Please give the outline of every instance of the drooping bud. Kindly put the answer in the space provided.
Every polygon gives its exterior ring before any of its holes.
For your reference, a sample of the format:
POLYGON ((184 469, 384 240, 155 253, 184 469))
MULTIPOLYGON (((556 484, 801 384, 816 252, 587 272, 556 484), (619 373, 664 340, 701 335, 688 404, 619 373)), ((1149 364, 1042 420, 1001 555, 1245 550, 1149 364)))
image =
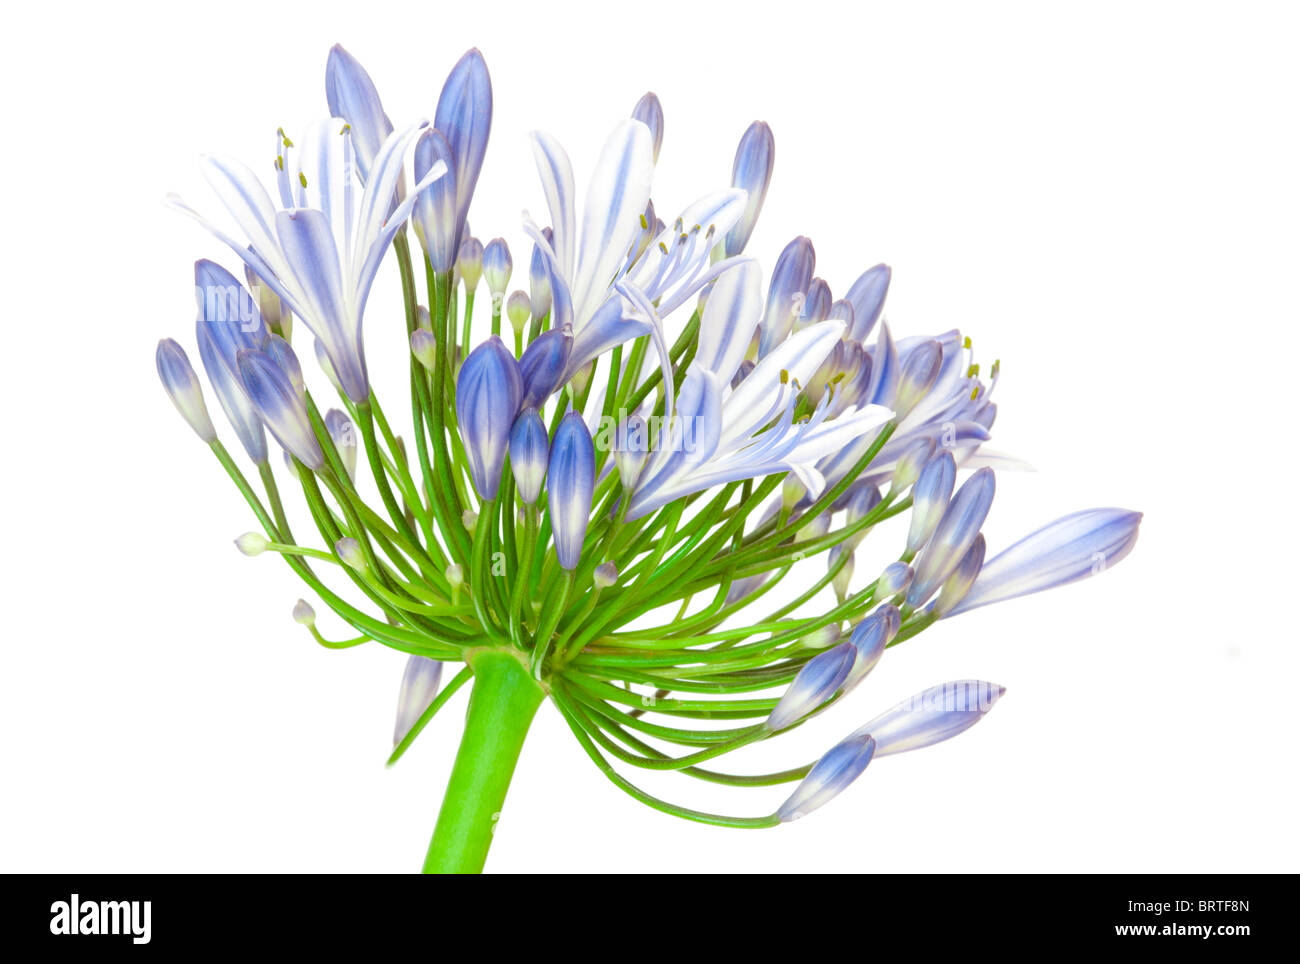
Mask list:
POLYGON ((813 657, 799 671, 766 720, 765 725, 772 730, 784 729, 816 710, 839 690, 851 669, 857 652, 852 643, 846 641, 813 657))
POLYGON ((503 298, 507 289, 513 268, 513 264, 509 248, 504 239, 496 238, 489 242, 484 251, 482 261, 483 275, 489 291, 495 300, 503 298))
POLYGON ((407 661, 400 686, 393 741, 396 747, 406 736, 433 702, 438 692, 442 674, 442 662, 417 655, 410 655, 407 661))
POLYGON ((768 124, 755 120, 741 137, 733 163, 732 186, 747 191, 746 210, 724 239, 724 254, 732 258, 742 253, 758 220, 772 176, 775 152, 774 138, 768 124))
POLYGON ((292 617, 294 621, 302 625, 309 626, 314 626, 316 619, 316 615, 312 606, 302 599, 298 599, 292 610, 292 617))
POLYGON ((527 406, 516 419, 510 435, 509 450, 511 469, 517 490, 522 501, 528 505, 534 504, 539 497, 546 474, 549 461, 549 439, 546 427, 537 410, 527 406))
POLYGON ((866 769, 876 749, 876 743, 870 734, 856 732, 836 745, 819 759, 789 797, 778 809, 776 815, 781 822, 786 823, 799 819, 822 806, 844 790, 866 769))
POLYGON ((844 685, 845 693, 857 686, 877 664, 886 648, 898 633, 901 625, 901 614, 895 606, 886 604, 879 607, 856 627, 850 635, 850 642, 855 646, 856 658, 844 685))
POLYGON ((1116 508, 1098 508, 1070 514, 1025 537, 984 564, 969 593, 951 610, 952 614, 1073 582, 1099 573, 1123 559, 1136 544, 1142 513, 1116 508))
POLYGON ((882 756, 926 747, 958 735, 979 721, 1005 692, 1005 687, 980 680, 960 680, 931 687, 876 717, 857 732, 870 733, 877 741, 877 755, 882 756))
POLYGON ((572 571, 578 564, 590 517, 595 478, 595 461, 593 441, 582 415, 572 410, 561 420, 551 449, 547 487, 548 505, 557 557, 562 568, 572 571))
POLYGON ((240 552, 247 556, 256 556, 265 552, 269 544, 269 540, 262 534, 250 531, 242 534, 236 538, 235 543, 240 552))
POLYGON ((197 435, 205 442, 210 444, 217 440, 216 432, 206 408, 200 383, 184 351, 178 343, 171 339, 164 339, 159 342, 156 353, 156 364, 159 376, 174 406, 197 435))
POLYGON ((473 483, 480 498, 487 500, 496 498, 510 433, 523 393, 523 383, 518 362, 497 336, 491 336, 470 353, 462 365, 456 382, 456 404, 459 427, 473 483))

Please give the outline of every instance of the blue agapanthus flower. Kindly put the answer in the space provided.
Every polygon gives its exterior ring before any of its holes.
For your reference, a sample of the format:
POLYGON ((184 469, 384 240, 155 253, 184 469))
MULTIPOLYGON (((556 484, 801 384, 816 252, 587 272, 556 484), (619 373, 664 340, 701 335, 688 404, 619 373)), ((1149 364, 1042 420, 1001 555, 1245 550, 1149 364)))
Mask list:
POLYGON ((570 159, 556 138, 539 130, 515 142, 535 159, 548 225, 526 213, 518 227, 530 246, 519 289, 509 290, 515 262, 504 238, 480 242, 468 222, 491 131, 494 95, 484 57, 472 49, 451 69, 431 120, 389 121, 376 85, 354 56, 337 46, 327 56, 324 118, 275 135, 275 151, 255 168, 215 154, 199 164, 217 204, 168 203, 199 221, 240 263, 240 277, 210 259, 195 264, 197 352, 220 407, 258 477, 253 483, 218 438, 194 369, 176 340, 159 342, 157 372, 177 409, 230 475, 261 528, 235 540, 246 555, 277 554, 353 636, 330 640, 317 628, 315 607, 300 599, 292 616, 329 649, 377 643, 405 654, 391 761, 398 758, 460 687, 472 684, 465 730, 424 868, 431 871, 481 870, 517 757, 538 706, 549 701, 602 772, 620 789, 666 814, 733 828, 767 828, 807 815, 847 789, 876 759, 945 741, 975 724, 1005 693, 1001 685, 972 679, 940 684, 878 714, 814 761, 784 762, 769 773, 732 773, 717 758, 800 727, 871 679, 869 702, 894 701, 879 669, 888 649, 964 611, 1092 576, 1122 559, 1135 545, 1141 514, 1109 508, 1072 513, 990 556, 982 529, 995 501, 996 474, 1020 463, 990 450, 998 365, 983 379, 968 338, 958 331, 896 338, 883 314, 893 274, 884 263, 868 267, 842 290, 818 275, 813 241, 794 237, 765 269, 749 245, 775 170, 775 136, 761 121, 743 131, 728 181, 702 184, 699 198, 666 223, 651 199, 666 128, 662 104, 648 93, 612 129, 580 195, 570 159), (659 770, 749 791, 792 783, 748 815, 706 812, 647 794, 633 774, 659 770), (404 404, 387 415, 368 374, 367 341, 410 346, 404 404), (370 290, 386 258, 398 265, 404 318, 368 310, 370 290), (896 539, 894 557, 877 575, 856 566, 866 536, 896 539), (268 451, 271 440, 284 451, 278 478, 268 451), (763 598, 780 584, 791 589, 783 603, 763 598))

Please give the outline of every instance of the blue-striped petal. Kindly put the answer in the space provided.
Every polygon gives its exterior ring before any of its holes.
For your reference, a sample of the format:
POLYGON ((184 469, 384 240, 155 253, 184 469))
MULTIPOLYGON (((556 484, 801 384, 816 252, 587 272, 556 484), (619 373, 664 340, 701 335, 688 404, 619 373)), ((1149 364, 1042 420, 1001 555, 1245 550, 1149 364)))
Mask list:
POLYGON ((580 413, 571 410, 561 421, 551 448, 547 489, 548 508, 558 560, 562 568, 571 571, 578 566, 590 516, 595 478, 594 447, 590 433, 580 413))
POLYGON ((694 363, 718 376, 723 383, 729 383, 743 360, 758 324, 762 307, 761 270, 755 262, 744 262, 724 271, 714 283, 701 315, 697 348, 694 363))
POLYGON ((243 350, 238 353, 237 362, 241 382, 247 395, 263 422, 284 448, 310 469, 319 469, 323 463, 323 453, 313 430, 302 395, 296 389, 283 369, 265 352, 243 350))
POLYGON ((846 641, 813 657, 799 671, 767 718, 765 726, 773 730, 781 730, 800 720, 820 707, 840 689, 853 666, 857 651, 851 642, 846 641))
POLYGON ((956 614, 996 602, 1062 585, 1094 575, 1123 559, 1136 544, 1142 513, 1116 508, 1100 508, 1077 512, 1057 520, 1022 539, 987 562, 967 595, 951 612, 956 614))
POLYGON ((574 176, 569 158, 557 139, 543 131, 533 131, 530 136, 535 163, 541 180, 551 219, 551 241, 560 273, 566 279, 572 279, 575 266, 577 236, 574 176))
POLYGON ((876 741, 876 756, 883 756, 922 748, 956 736, 983 718, 1005 691, 1005 687, 980 680, 960 680, 932 687, 881 714, 859 729, 858 734, 870 734, 876 741))

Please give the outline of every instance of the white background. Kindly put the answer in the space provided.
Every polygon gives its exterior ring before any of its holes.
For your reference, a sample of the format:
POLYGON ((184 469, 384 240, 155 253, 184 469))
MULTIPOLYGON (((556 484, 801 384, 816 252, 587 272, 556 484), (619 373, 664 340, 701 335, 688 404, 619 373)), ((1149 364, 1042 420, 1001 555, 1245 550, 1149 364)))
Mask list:
MULTIPOLYGON (((269 170, 272 130, 322 116, 325 52, 339 40, 367 65, 398 124, 431 114, 445 73, 466 47, 480 46, 492 71, 497 111, 471 222, 479 237, 507 236, 524 277, 520 209, 544 210, 524 135, 542 126, 567 144, 581 182, 606 134, 647 88, 660 94, 668 119, 654 197, 665 216, 727 182, 735 140, 753 118, 767 119, 778 138, 775 180, 750 249, 768 264, 795 233, 816 241, 819 273, 840 295, 863 268, 885 259, 896 271, 886 314, 900 335, 962 328, 985 364, 1002 358, 995 446, 1034 462, 1037 473, 1004 477, 986 530, 992 550, 1077 507, 1117 504, 1146 512, 1138 549, 1103 578, 953 619, 894 651, 844 707, 731 765, 766 769, 806 761, 876 711, 937 681, 974 676, 1006 684, 1008 695, 976 730, 929 751, 878 761, 846 795, 797 825, 757 834, 690 825, 645 809, 604 781, 548 706, 529 737, 488 866, 493 871, 1296 870, 1294 392, 1300 211, 1297 25, 1287 8, 1252 4, 592 4, 364 4, 30 6, 3 43, 4 165, 5 621, 0 666, 0 869, 38 871, 411 871, 419 866, 455 746, 461 695, 394 770, 384 770, 402 656, 378 647, 326 653, 288 618, 300 588, 275 558, 244 559, 229 542, 252 522, 220 470, 171 409, 154 376, 153 345, 166 334, 192 345, 191 261, 229 254, 159 202, 168 189, 215 211, 194 166, 198 153, 219 150, 269 170)), ((366 326, 376 383, 404 386, 395 268, 387 264, 366 326)), ((686 803, 743 813, 770 812, 786 790, 728 791, 679 778, 647 784, 686 803)))

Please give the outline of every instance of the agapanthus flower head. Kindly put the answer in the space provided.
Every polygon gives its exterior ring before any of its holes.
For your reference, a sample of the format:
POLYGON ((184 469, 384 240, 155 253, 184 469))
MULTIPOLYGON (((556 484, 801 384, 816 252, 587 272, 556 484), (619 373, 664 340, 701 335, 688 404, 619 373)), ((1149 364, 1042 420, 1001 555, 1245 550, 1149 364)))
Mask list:
POLYGON ((236 227, 221 230, 181 203, 245 264, 244 281, 210 260, 196 263, 197 347, 211 387, 257 477, 250 479, 221 441, 183 348, 165 338, 155 357, 165 392, 232 479, 258 525, 236 541, 245 554, 286 563, 324 606, 322 625, 303 599, 292 610, 316 643, 335 650, 375 642, 404 655, 391 762, 399 758, 461 686, 472 685, 463 740, 425 869, 480 870, 524 735, 539 705, 549 701, 605 776, 639 801, 682 818, 730 827, 773 827, 809 814, 849 788, 875 760, 951 738, 983 717, 1004 689, 975 679, 937 686, 871 719, 815 760, 742 774, 717 758, 824 722, 823 710, 888 685, 889 650, 968 610, 1078 580, 1111 567, 1133 549, 1141 514, 1101 508, 1068 515, 986 559, 983 526, 994 505, 995 477, 1018 463, 986 448, 996 421, 997 362, 983 376, 970 339, 958 331, 899 335, 882 317, 892 270, 879 263, 843 287, 801 236, 777 252, 752 239, 772 178, 775 138, 765 122, 750 125, 727 169, 667 223, 651 200, 664 129, 663 105, 649 93, 612 129, 579 194, 568 154, 549 133, 530 135, 548 224, 525 215, 513 243, 531 243, 527 290, 506 295, 514 264, 504 237, 482 246, 466 225, 492 125, 492 90, 483 56, 470 50, 449 73, 431 122, 390 123, 372 78, 345 48, 334 47, 325 66, 327 119, 276 138, 276 200, 243 164, 208 156, 200 168, 236 227), (668 771, 741 789, 796 784, 749 815, 714 813, 647 793, 635 771, 668 771), (362 333, 371 285, 391 252, 402 310, 364 326, 409 365, 398 385, 371 385, 362 333), (293 315, 309 330, 312 344, 291 343, 293 315), (292 489, 306 510, 290 532, 292 489), (350 626, 348 639, 329 638, 329 621, 350 626), (285 451, 268 459, 267 431, 285 451))

